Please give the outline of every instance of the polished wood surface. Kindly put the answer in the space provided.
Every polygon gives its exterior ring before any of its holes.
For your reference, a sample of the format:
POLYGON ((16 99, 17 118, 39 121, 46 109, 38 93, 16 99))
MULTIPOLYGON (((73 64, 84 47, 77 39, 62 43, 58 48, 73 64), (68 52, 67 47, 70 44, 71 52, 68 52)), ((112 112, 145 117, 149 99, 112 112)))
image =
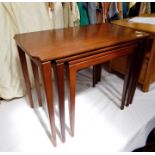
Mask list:
POLYGON ((140 36, 134 30, 110 24, 96 24, 98 25, 94 25, 79 27, 69 28, 63 29, 51 30, 35 32, 24 34, 17 35, 16 34, 15 39, 18 45, 19 46, 29 55, 34 58, 38 59, 43 62, 45 61, 58 59, 74 55, 81 53, 84 53, 88 51, 95 50, 106 47, 119 44, 119 43, 128 42, 141 38, 145 37, 147 34, 142 32, 140 36))
MULTIPOLYGON (((97 68, 101 63, 120 57, 124 55, 132 55, 132 58, 129 65, 127 74, 126 75, 123 88, 122 97, 120 108, 124 110, 124 106, 127 106, 132 103, 133 96, 135 91, 139 73, 143 60, 144 56, 144 52, 146 51, 146 40, 143 40, 143 41, 132 44, 127 45, 126 43, 123 48, 118 46, 118 47, 112 50, 105 54, 104 52, 102 53, 96 54, 82 58, 70 61, 67 64, 68 81, 69 93, 70 91, 69 100, 70 122, 71 131, 71 135, 74 136, 75 113, 75 102, 76 82, 76 73, 77 71, 93 65, 97 68)), ((100 79, 96 80, 99 81, 99 80, 100 79)))
POLYGON ((64 93, 64 81, 65 79, 64 74, 65 70, 64 63, 54 63, 54 69, 56 77, 57 88, 58 94, 59 110, 60 119, 61 135, 62 142, 65 142, 65 107, 64 102, 65 98, 64 93))
POLYGON ((51 126, 51 133, 52 131, 51 141, 52 141, 54 146, 56 146, 56 130, 55 123, 54 108, 53 92, 52 76, 51 66, 51 62, 49 60, 48 62, 42 63, 41 66, 42 77, 44 86, 45 92, 47 103, 49 118, 51 126))
POLYGON ((39 106, 42 106, 42 100, 41 96, 40 83, 39 76, 38 67, 31 59, 31 63, 34 76, 34 80, 36 91, 36 93, 38 98, 38 102, 39 106))
MULTIPOLYGON (((155 33, 155 26, 152 24, 139 23, 137 22, 138 23, 134 22, 130 22, 129 19, 123 19, 121 20, 116 20, 112 22, 112 23, 122 26, 129 28, 132 28, 133 29, 142 31, 150 33, 155 33)), ((139 17, 155 17, 155 13, 151 13, 153 14, 146 14, 139 17)))
MULTIPOLYGON (((139 54, 139 52, 144 52, 139 45, 143 41, 143 47, 150 36, 146 33, 138 33, 130 28, 126 28, 112 24, 97 24, 95 25, 53 30, 42 31, 30 33, 16 35, 15 38, 18 48, 22 67, 26 85, 28 95, 31 105, 33 105, 32 97, 31 92, 27 69, 25 69, 25 60, 23 66, 22 61, 26 52, 30 57, 30 58, 41 70, 42 77, 44 86, 47 103, 52 134, 51 139, 55 147, 56 145, 56 132, 54 112, 54 106, 52 80, 52 74, 51 69, 54 65, 56 70, 55 70, 57 82, 58 91, 59 107, 62 142, 65 142, 65 120, 64 97, 64 76, 65 72, 64 69, 66 66, 67 70, 68 86, 70 95, 69 96, 69 107, 70 117, 71 135, 74 135, 75 102, 76 76, 76 72, 80 69, 86 68, 95 64, 96 68, 100 67, 100 63, 125 55, 130 55, 134 53, 139 54)), ((136 62, 136 67, 129 69, 131 71, 125 76, 128 76, 125 81, 124 88, 125 93, 123 93, 124 100, 122 102, 122 110, 127 103, 128 105, 127 101, 132 101, 132 100, 136 86, 139 68, 142 61, 142 57, 140 57, 140 60, 136 62), (137 71, 136 76, 132 75, 137 71)), ((41 106, 40 97, 38 77, 37 80, 35 84, 39 102, 41 106)), ((33 67, 34 77, 38 75, 36 66, 32 62, 33 67)), ((94 84, 101 80, 99 74, 97 72, 96 80, 94 80, 94 84)))
POLYGON ((26 88, 26 92, 28 95, 29 103, 31 108, 32 107, 33 108, 34 107, 32 95, 31 90, 31 86, 29 76, 27 64, 26 57, 25 53, 18 47, 18 51, 20 60, 20 64, 21 64, 23 74, 26 88))
POLYGON ((101 81, 101 75, 102 65, 100 64, 96 64, 98 65, 93 66, 93 86, 94 88, 96 84, 101 81))

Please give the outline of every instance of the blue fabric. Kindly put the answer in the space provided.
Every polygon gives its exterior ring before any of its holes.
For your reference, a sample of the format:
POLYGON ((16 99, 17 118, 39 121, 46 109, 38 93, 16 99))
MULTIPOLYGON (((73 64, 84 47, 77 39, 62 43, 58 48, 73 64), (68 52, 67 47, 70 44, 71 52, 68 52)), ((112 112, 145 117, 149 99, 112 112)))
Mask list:
POLYGON ((111 18, 115 15, 119 13, 117 7, 117 3, 115 2, 111 2, 110 5, 108 14, 109 16, 109 18, 111 18))
POLYGON ((123 4, 123 18, 127 18, 128 17, 127 13, 127 9, 126 2, 122 2, 123 4))
POLYGON ((88 15, 90 24, 96 24, 97 23, 96 12, 96 6, 95 2, 88 2, 88 6, 87 4, 88 10, 88 15))

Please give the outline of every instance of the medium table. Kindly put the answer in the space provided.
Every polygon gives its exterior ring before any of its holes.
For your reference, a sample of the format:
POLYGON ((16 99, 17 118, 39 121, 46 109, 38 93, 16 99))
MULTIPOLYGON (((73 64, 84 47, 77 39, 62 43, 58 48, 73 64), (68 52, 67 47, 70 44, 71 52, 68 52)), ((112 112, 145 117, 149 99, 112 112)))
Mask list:
POLYGON ((17 34, 15 38, 18 48, 19 56, 25 81, 27 93, 29 98, 30 105, 33 107, 33 102, 32 98, 31 89, 27 66, 26 62, 25 53, 29 55, 32 63, 33 72, 35 77, 35 85, 40 106, 41 105, 41 101, 39 84, 38 67, 42 70, 41 71, 46 97, 51 127, 53 144, 56 146, 56 134, 54 114, 54 106, 52 80, 52 73, 51 68, 54 67, 56 71, 56 78, 58 87, 60 120, 62 140, 64 143, 65 139, 65 119, 64 115, 65 111, 64 106, 64 74, 65 66, 67 69, 69 86, 70 98, 69 96, 70 104, 70 115, 71 135, 74 135, 74 128, 75 106, 75 91, 76 71, 94 65, 99 65, 99 64, 112 59, 126 55, 131 55, 131 60, 128 66, 128 71, 125 78, 122 96, 121 109, 123 109, 126 103, 131 103, 135 90, 139 73, 143 60, 144 54, 147 48, 148 48, 149 36, 147 33, 143 32, 140 33, 134 30, 120 26, 111 24, 97 24, 95 25, 86 26, 80 27, 68 28, 53 30, 49 30, 29 33, 21 34, 17 34))

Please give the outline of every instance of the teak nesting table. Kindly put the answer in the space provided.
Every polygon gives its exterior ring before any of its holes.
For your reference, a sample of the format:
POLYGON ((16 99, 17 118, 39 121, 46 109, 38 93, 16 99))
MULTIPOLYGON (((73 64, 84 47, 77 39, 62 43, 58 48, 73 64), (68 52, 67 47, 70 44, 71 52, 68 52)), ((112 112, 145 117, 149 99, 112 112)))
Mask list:
POLYGON ((116 25, 110 24, 98 24, 94 25, 80 27, 68 28, 53 30, 40 31, 36 32, 21 34, 17 34, 15 38, 18 48, 19 56, 25 81, 27 93, 29 98, 30 105, 33 107, 33 102, 32 98, 31 89, 26 60, 25 53, 30 57, 32 63, 32 67, 35 79, 35 85, 40 107, 41 105, 41 100, 39 80, 38 71, 38 66, 41 70, 42 76, 48 109, 52 134, 51 138, 54 145, 56 146, 56 131, 55 127, 54 106, 54 102, 52 78, 52 72, 51 70, 54 66, 56 73, 56 79, 58 88, 59 104, 60 122, 61 128, 62 142, 66 141, 65 140, 65 119, 64 115, 65 111, 64 106, 64 81, 65 67, 67 70, 68 87, 70 92, 69 99, 69 106, 71 134, 73 137, 74 133, 75 103, 76 77, 76 73, 78 70, 86 68, 90 66, 96 66, 103 62, 111 60, 115 58, 123 56, 128 55, 130 56, 128 68, 125 79, 123 89, 121 105, 121 110, 125 106, 131 104, 134 94, 140 70, 143 62, 144 54, 147 49, 149 45, 150 38, 148 34, 143 32, 138 32, 134 30, 116 25))

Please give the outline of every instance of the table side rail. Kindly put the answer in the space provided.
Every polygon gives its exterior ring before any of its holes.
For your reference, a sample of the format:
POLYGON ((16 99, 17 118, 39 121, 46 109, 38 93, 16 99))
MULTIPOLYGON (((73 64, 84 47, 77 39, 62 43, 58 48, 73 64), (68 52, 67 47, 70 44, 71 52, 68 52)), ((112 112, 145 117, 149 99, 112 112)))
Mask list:
POLYGON ((114 59, 118 57, 124 56, 125 55, 129 55, 133 53, 135 52, 133 51, 136 51, 138 45, 136 44, 133 45, 128 47, 125 47, 114 50, 109 51, 111 52, 104 54, 106 53, 102 53, 94 55, 87 57, 86 57, 79 59, 67 62, 70 65, 75 65, 77 70, 78 70, 89 67, 91 65, 89 64, 94 65, 99 64, 105 62, 109 60, 114 59))

